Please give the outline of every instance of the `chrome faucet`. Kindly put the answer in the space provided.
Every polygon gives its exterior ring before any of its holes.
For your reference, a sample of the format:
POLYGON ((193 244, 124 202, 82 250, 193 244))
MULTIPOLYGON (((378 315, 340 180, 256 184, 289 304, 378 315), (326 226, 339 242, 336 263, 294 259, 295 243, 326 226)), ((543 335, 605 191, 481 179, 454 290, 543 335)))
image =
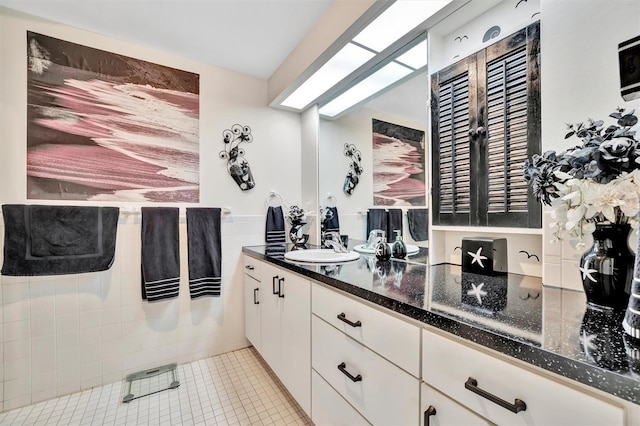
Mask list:
POLYGON ((326 232, 325 235, 326 239, 325 240, 325 247, 332 247, 335 253, 348 253, 347 249, 342 243, 341 237, 339 233, 334 231, 326 232))

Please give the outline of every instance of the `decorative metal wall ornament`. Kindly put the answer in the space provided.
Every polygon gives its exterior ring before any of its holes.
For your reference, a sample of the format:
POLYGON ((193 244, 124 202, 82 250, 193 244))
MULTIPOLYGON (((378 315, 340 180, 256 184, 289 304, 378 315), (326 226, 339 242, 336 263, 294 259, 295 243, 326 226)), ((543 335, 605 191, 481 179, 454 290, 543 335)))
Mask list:
POLYGON ((356 148, 354 144, 345 143, 344 148, 344 155, 351 158, 350 168, 344 182, 343 190, 346 194, 351 195, 353 191, 359 182, 359 177, 363 170, 361 163, 362 158, 361 156, 361 152, 356 148))
POLYGON ((254 140, 249 126, 243 126, 235 123, 231 128, 223 131, 223 141, 226 148, 219 153, 220 158, 227 160, 227 169, 229 173, 241 190, 245 191, 255 187, 255 183, 248 162, 244 159, 245 151, 238 146, 243 142, 250 143, 254 140))

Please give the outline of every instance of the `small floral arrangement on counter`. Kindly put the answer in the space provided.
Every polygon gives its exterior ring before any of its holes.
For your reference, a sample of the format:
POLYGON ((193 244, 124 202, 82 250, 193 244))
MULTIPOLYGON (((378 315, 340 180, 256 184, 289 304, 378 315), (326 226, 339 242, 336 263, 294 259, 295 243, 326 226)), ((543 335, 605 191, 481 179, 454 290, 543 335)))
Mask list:
POLYGON ((290 225, 299 224, 305 220, 306 214, 303 209, 293 204, 285 215, 290 225))
POLYGON ((594 231, 597 223, 630 224, 633 228, 637 228, 638 222, 637 216, 640 209, 640 144, 631 128, 637 124, 638 120, 633 110, 627 113, 619 108, 609 116, 617 121, 604 129, 604 121, 590 119, 585 123, 569 124, 565 139, 575 136, 581 139, 582 143, 559 154, 554 151, 548 151, 541 155, 537 154, 526 160, 524 166, 524 176, 538 201, 554 208, 553 215, 555 221, 551 223, 556 241, 568 235, 573 246, 577 248, 584 248, 583 238, 594 231))

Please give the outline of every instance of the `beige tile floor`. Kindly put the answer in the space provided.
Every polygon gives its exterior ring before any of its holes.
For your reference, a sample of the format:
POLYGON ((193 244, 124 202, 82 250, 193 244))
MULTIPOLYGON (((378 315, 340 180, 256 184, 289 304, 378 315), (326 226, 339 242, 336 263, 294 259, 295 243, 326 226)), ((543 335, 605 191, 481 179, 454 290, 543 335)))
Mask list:
POLYGON ((293 399, 253 347, 178 366, 179 388, 163 391, 122 404, 126 383, 114 383, 5 412, 0 414, 0 425, 243 425, 312 425, 311 421, 293 399))

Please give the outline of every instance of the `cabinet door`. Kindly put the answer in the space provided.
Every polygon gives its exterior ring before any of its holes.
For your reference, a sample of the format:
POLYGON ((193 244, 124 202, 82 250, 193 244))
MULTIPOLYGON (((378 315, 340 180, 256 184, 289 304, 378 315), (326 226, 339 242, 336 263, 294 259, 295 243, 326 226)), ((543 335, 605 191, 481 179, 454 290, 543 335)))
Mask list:
POLYGON ((309 281, 299 276, 281 271, 278 286, 278 296, 280 305, 281 351, 281 362, 278 374, 285 386, 307 414, 311 415, 311 327, 310 323, 311 309, 311 285, 309 281))
POLYGON ((451 399, 423 383, 421 389, 421 426, 485 426, 493 424, 472 412, 451 399))
POLYGON ((262 280, 263 296, 261 300, 262 318, 262 355, 277 376, 307 414, 310 414, 311 396, 310 317, 311 313, 310 300, 311 286, 309 281, 271 265, 262 264, 262 280))
POLYGON ((316 372, 312 370, 312 420, 315 425, 320 426, 367 426, 370 424, 316 372))
POLYGON ((261 265, 262 286, 261 311, 261 328, 262 340, 261 345, 262 349, 261 354, 274 372, 279 376, 282 351, 281 305, 283 301, 278 294, 278 287, 279 281, 282 277, 282 273, 276 268, 266 263, 261 265))
POLYGON ((260 300, 262 296, 261 291, 261 282, 247 274, 244 274, 244 303, 245 325, 245 334, 247 338, 260 353, 261 351, 261 307, 260 300))
POLYGON ((539 23, 535 23, 476 53, 432 75, 431 112, 433 151, 432 157, 434 225, 541 227, 541 205, 536 201, 522 176, 522 167, 527 157, 541 151, 541 124, 539 68, 539 23))

